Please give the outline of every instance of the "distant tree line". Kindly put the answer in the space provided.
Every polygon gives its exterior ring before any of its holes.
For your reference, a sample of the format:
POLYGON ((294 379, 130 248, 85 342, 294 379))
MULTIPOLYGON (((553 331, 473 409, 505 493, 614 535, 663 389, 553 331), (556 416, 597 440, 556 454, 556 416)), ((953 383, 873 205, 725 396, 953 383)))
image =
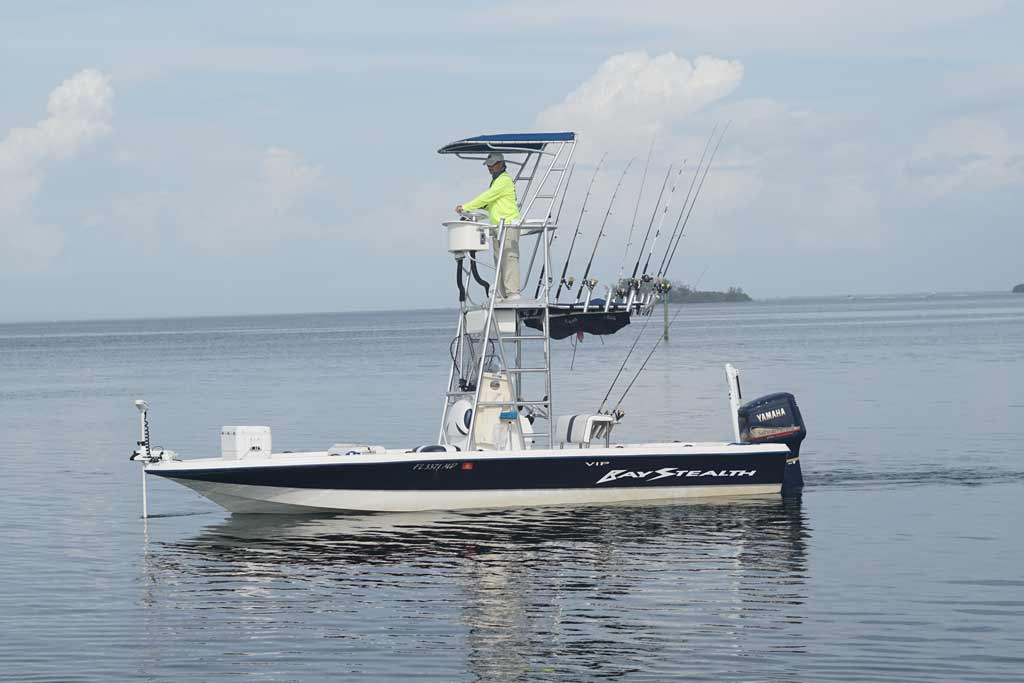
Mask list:
POLYGON ((673 283, 669 296, 669 303, 708 303, 731 302, 748 302, 752 301, 751 297, 743 291, 742 287, 731 287, 726 291, 703 291, 694 289, 687 285, 679 283, 673 283))
POLYGON ((1016 285, 1013 289, 1013 293, 1024 293, 1024 283, 1016 285))

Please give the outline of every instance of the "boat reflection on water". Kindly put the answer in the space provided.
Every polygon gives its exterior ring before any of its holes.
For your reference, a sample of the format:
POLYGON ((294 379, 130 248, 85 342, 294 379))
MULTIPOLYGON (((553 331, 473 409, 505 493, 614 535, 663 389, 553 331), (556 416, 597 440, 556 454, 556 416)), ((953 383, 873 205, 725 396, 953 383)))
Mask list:
POLYGON ((697 657, 705 645, 733 656, 745 650, 800 650, 784 633, 788 625, 802 620, 809 530, 799 499, 765 498, 682 504, 636 505, 327 517, 239 515, 205 529, 194 539, 152 545, 147 562, 151 605, 168 598, 187 599, 189 608, 202 609, 205 601, 234 602, 236 619, 256 618, 266 629, 269 615, 285 613, 292 624, 331 613, 327 624, 318 626, 343 642, 359 641, 364 651, 375 647, 370 633, 391 634, 390 652, 410 647, 410 663, 421 649, 445 649, 449 667, 453 658, 482 680, 513 680, 549 672, 604 677, 671 664, 678 675, 682 656, 690 673, 713 673, 723 663, 697 657), (170 584, 187 585, 186 598, 170 584), (402 641, 413 620, 412 640, 402 641))
MULTIPOLYGON (((738 545, 756 552, 770 550, 773 559, 781 541, 791 542, 794 558, 803 556, 806 529, 800 499, 781 499, 776 495, 761 497, 688 503, 672 501, 594 506, 576 506, 454 512, 382 513, 367 515, 311 516, 279 515, 236 515, 203 529, 195 538, 166 546, 224 561, 251 560, 256 552, 260 561, 292 565, 397 563, 421 565, 428 558, 459 561, 482 555, 498 557, 543 551, 552 543, 591 543, 607 551, 588 558, 597 564, 625 550, 619 541, 629 545, 649 543, 654 548, 681 544, 699 547, 702 551, 736 549, 738 545)), ((534 559, 543 561, 543 552, 534 559)))

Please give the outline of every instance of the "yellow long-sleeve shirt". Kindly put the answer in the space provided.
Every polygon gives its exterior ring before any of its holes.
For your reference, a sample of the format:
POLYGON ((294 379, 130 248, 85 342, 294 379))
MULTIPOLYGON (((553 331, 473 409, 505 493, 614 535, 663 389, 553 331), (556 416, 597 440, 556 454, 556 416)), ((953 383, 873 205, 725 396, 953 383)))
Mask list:
POLYGON ((488 211, 489 218, 492 224, 497 225, 503 217, 506 223, 520 221, 520 214, 517 202, 514 182, 508 173, 504 171, 493 179, 489 188, 473 199, 463 204, 463 209, 469 211, 484 208, 488 211))

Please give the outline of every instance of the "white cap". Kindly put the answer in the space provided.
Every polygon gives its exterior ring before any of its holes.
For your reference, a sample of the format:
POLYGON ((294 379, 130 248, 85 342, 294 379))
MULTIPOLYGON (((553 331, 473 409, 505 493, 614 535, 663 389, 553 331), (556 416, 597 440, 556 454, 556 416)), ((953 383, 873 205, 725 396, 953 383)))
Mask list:
POLYGON ((499 153, 490 153, 485 161, 483 165, 488 167, 500 162, 504 162, 504 158, 503 154, 499 153))

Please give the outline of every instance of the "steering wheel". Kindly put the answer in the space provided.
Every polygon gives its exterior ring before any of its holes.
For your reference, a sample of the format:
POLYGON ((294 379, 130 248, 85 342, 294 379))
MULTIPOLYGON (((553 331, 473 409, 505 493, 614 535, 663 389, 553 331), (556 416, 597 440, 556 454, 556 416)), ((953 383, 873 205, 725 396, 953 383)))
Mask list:
POLYGON ((460 220, 472 222, 482 222, 488 219, 488 214, 481 211, 464 211, 460 215, 460 220))

